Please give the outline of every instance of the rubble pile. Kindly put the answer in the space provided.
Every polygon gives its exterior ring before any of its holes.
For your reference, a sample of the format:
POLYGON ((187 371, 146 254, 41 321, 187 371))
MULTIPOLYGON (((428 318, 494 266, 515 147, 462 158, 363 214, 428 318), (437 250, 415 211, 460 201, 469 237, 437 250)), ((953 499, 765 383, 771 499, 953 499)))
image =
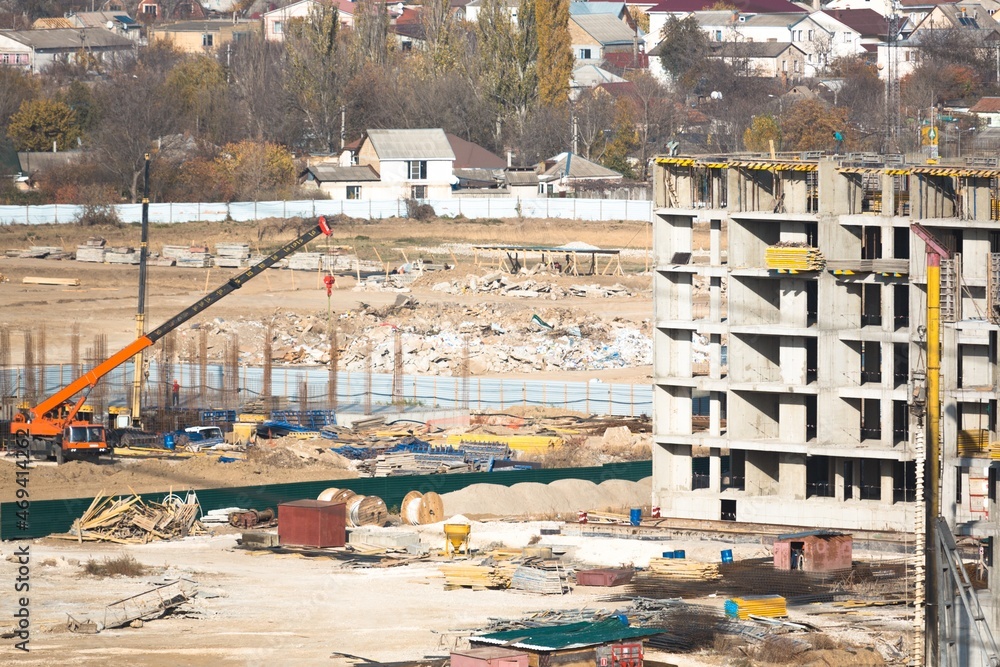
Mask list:
MULTIPOLYGON (((339 329, 340 369, 364 372, 369 344, 371 348, 372 370, 377 373, 393 373, 396 328, 400 330, 404 374, 460 375, 467 344, 470 374, 555 370, 602 370, 651 364, 652 348, 648 322, 640 324, 593 314, 582 315, 567 308, 544 308, 528 314, 515 304, 493 304, 468 307, 449 304, 418 304, 401 296, 396 306, 376 308, 362 304, 361 310, 334 316, 334 325, 339 329)), ((330 347, 325 314, 302 315, 279 310, 271 319, 273 333, 272 352, 274 363, 321 365, 330 362, 330 347)), ((260 365, 265 325, 261 320, 225 320, 217 318, 194 324, 180 332, 179 349, 187 349, 187 339, 198 335, 198 329, 207 329, 209 357, 221 359, 228 334, 239 334, 241 362, 260 365)))
MULTIPOLYGON (((511 297, 534 299, 538 298, 554 300, 570 297, 605 298, 630 297, 637 295, 626 286, 619 284, 609 286, 576 284, 564 287, 556 283, 537 280, 530 278, 519 281, 508 274, 495 272, 480 276, 470 274, 463 279, 437 282, 430 287, 432 291, 450 294, 478 294, 488 293, 511 297)), ((404 286, 391 279, 388 283, 384 281, 365 282, 355 287, 360 291, 368 291, 380 289, 398 291, 404 286)))

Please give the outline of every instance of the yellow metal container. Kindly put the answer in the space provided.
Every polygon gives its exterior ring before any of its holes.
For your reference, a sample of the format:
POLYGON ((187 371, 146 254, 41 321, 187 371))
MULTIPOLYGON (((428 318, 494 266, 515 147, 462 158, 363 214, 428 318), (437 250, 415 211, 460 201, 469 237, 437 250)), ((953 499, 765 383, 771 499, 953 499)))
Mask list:
POLYGON ((233 437, 236 443, 244 443, 252 440, 256 433, 257 423, 247 423, 239 422, 233 424, 233 437))

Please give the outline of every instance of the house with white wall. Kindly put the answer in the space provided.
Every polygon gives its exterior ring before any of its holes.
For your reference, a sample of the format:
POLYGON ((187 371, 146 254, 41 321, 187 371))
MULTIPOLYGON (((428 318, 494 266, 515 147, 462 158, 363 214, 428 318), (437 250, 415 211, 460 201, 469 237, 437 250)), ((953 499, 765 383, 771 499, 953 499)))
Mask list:
POLYGON ((310 18, 315 10, 323 4, 332 4, 338 8, 338 17, 341 27, 346 28, 352 27, 354 23, 354 3, 347 0, 329 0, 325 3, 321 3, 317 0, 298 0, 300 1, 263 13, 264 36, 266 40, 276 42, 283 42, 286 30, 290 21, 295 20, 306 20, 310 18))
POLYGON ((440 128, 430 129, 373 129, 366 132, 357 153, 357 166, 370 166, 379 177, 379 184, 371 184, 374 191, 373 199, 439 199, 452 197, 453 169, 455 155, 444 131, 440 128))

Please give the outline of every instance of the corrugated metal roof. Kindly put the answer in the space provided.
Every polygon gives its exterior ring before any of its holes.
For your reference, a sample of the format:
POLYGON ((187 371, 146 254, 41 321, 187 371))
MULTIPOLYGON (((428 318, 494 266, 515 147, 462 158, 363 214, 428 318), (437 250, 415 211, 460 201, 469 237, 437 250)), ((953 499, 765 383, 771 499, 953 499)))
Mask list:
POLYGON ((368 130, 367 134, 380 160, 417 159, 428 159, 455 160, 455 155, 443 130, 439 128, 433 129, 388 129, 368 130))
POLYGON ((551 180, 564 177, 575 178, 610 179, 623 179, 622 174, 604 167, 575 154, 571 156, 567 153, 563 153, 553 158, 556 164, 539 174, 539 180, 551 180), (569 160, 569 172, 567 175, 567 160, 569 160))
POLYGON ((777 536, 776 540, 781 541, 792 539, 796 539, 808 537, 834 538, 839 537, 850 537, 850 535, 844 533, 823 529, 816 529, 818 530, 803 531, 795 533, 782 534, 777 536))
POLYGON ((319 182, 371 181, 379 181, 381 177, 369 166, 342 166, 331 164, 321 164, 312 166, 308 169, 319 182))
POLYGON ((73 24, 69 19, 62 17, 46 17, 37 19, 32 25, 32 30, 59 29, 65 29, 74 28, 73 24))
POLYGON ((609 14, 617 17, 621 15, 625 8, 625 2, 599 2, 575 1, 569 3, 569 12, 571 16, 601 14, 609 14))
POLYGON ((570 20, 576 22, 579 27, 590 35, 598 42, 603 45, 618 44, 631 44, 635 36, 634 32, 622 21, 610 14, 571 15, 570 20))
POLYGON ((600 645, 619 640, 640 638, 662 633, 662 629, 637 628, 626 625, 616 618, 612 617, 598 622, 586 621, 576 623, 509 630, 470 637, 471 643, 480 643, 542 651, 560 650, 600 645))
POLYGON ((2 35, 37 50, 49 50, 95 48, 134 48, 134 43, 128 39, 102 28, 74 28, 72 29, 21 30, 0 31, 2 35))
POLYGON ((505 172, 506 181, 508 185, 517 186, 537 185, 539 181, 538 174, 532 170, 509 170, 505 172))

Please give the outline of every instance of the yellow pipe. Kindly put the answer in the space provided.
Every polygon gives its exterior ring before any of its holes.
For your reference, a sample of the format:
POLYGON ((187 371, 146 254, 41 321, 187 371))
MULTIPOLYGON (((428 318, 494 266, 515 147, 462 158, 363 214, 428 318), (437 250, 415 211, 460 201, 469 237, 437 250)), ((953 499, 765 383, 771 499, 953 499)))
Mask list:
POLYGON ((940 257, 935 254, 928 256, 927 277, 927 396, 928 434, 927 449, 929 509, 928 521, 934 521, 940 514, 940 371, 941 367, 940 320, 940 257))

